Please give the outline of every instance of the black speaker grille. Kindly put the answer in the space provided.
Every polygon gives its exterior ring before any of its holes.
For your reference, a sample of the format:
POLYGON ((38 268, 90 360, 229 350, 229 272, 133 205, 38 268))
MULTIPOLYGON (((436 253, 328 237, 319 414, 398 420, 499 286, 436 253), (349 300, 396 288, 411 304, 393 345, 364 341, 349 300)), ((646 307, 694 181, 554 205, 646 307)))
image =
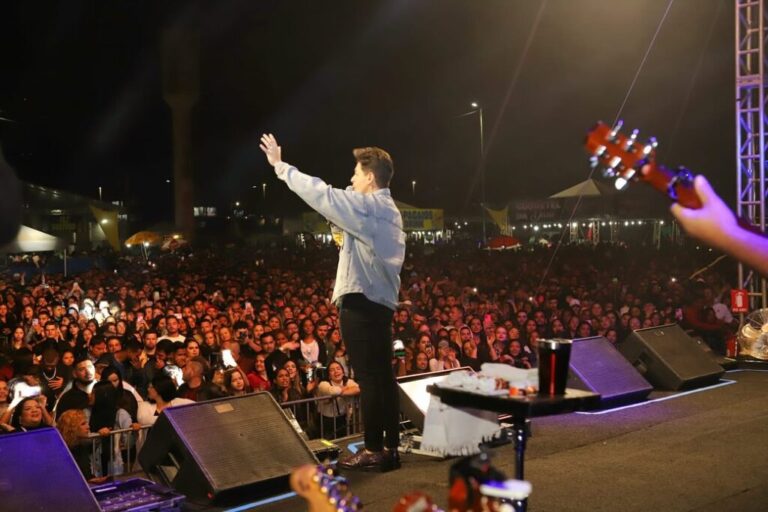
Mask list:
POLYGON ((201 403, 169 409, 164 412, 177 431, 183 431, 184 442, 213 487, 219 491, 238 487, 255 482, 288 475, 294 467, 315 461, 311 451, 286 419, 281 409, 268 393, 259 393, 253 395, 201 403))
POLYGON ((577 380, 569 382, 569 386, 575 387, 595 392, 601 394, 601 405, 616 405, 644 399, 652 390, 651 386, 607 339, 600 336, 573 340, 571 355, 570 368, 577 380))
POLYGON ((709 355, 700 349, 695 341, 676 324, 636 330, 625 340, 620 348, 621 352, 635 365, 646 370, 645 376, 653 385, 664 389, 677 390, 716 382, 724 371, 709 355))

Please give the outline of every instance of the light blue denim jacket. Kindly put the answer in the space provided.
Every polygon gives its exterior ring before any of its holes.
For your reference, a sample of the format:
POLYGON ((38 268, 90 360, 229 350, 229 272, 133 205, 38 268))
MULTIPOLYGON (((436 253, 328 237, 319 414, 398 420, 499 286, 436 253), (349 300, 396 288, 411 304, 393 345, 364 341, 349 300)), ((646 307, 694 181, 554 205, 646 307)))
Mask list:
POLYGON ((400 274, 405 254, 405 237, 401 214, 396 206, 388 188, 378 190, 370 194, 357 193, 349 187, 345 190, 333 188, 321 179, 304 174, 285 162, 281 162, 274 168, 278 177, 311 207, 344 232, 343 241, 340 253, 332 301, 338 304, 338 299, 348 293, 362 293, 370 300, 394 310, 397 308, 400 285, 400 274))

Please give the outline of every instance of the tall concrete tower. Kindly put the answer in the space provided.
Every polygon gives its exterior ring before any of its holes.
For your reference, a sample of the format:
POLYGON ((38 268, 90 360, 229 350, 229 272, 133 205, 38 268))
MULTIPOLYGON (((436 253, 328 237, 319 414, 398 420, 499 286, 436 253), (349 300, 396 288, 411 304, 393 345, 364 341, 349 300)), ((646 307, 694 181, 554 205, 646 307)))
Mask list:
POLYGON ((190 241, 194 232, 194 221, 193 208, 194 204, 193 165, 191 130, 192 111, 199 98, 199 34, 194 28, 187 25, 171 27, 165 30, 162 37, 163 97, 171 109, 173 128, 173 158, 174 174, 173 179, 175 210, 175 225, 182 230, 185 238, 190 241))

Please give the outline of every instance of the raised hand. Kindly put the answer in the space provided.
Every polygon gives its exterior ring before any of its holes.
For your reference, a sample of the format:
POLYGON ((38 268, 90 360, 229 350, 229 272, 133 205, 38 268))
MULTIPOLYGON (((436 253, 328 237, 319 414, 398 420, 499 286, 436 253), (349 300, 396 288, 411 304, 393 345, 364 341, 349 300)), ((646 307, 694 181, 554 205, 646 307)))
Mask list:
POLYGON ((265 154, 270 165, 274 166, 281 161, 281 148, 278 144, 273 134, 262 134, 260 148, 265 154))

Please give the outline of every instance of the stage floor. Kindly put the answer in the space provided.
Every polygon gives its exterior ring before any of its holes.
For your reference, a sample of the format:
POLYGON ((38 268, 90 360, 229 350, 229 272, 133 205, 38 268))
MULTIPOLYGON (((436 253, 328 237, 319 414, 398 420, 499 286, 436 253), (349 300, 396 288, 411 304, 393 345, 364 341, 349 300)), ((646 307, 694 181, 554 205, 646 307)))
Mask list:
MULTIPOLYGON (((725 374, 720 383, 707 388, 679 393, 653 393, 648 402, 623 408, 595 413, 578 413, 533 419, 533 436, 529 439, 526 460, 526 478, 534 485, 528 508, 532 511, 768 511, 768 371, 736 370, 725 374)), ((353 490, 363 501, 365 510, 373 512, 391 511, 399 496, 410 490, 420 490, 431 495, 436 503, 444 508, 447 504, 448 470, 453 461, 408 454, 403 457, 403 468, 386 474, 347 473, 353 490)), ((266 512, 307 510, 302 500, 293 496, 269 503, 249 504, 231 510, 252 510, 266 512)), ((509 475, 513 475, 514 447, 510 444, 492 449, 495 465, 509 475)))

